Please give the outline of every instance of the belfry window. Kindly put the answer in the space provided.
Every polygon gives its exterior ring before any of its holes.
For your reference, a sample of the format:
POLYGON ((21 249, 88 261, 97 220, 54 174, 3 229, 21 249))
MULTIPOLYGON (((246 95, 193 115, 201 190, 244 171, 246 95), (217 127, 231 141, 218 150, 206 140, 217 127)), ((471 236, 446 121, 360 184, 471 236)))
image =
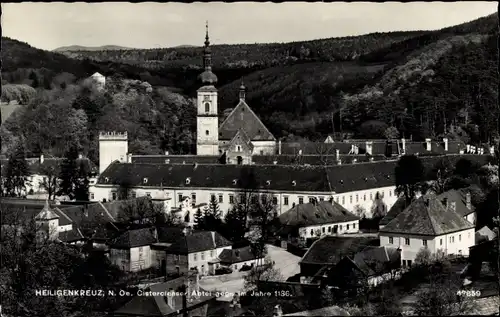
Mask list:
POLYGON ((205 103, 205 112, 208 113, 210 112, 210 103, 205 103))

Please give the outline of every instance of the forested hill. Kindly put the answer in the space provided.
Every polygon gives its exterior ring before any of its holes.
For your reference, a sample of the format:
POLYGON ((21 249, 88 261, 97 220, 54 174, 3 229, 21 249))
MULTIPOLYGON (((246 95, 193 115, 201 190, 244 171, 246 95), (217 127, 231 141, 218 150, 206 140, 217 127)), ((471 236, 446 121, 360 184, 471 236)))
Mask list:
POLYGON ((82 46, 76 45, 73 45, 69 46, 65 46, 54 49, 53 52, 60 52, 81 51, 97 51, 116 50, 124 50, 133 49, 131 48, 114 45, 107 45, 95 47, 82 46))
MULTIPOLYGON (((362 138, 381 138, 398 135, 417 139, 446 136, 476 142, 491 141, 496 130, 497 78, 496 32, 498 19, 497 14, 434 32, 397 32, 354 37, 281 44, 227 45, 213 46, 214 71, 219 79, 220 113, 236 105, 241 79, 247 87, 247 102, 276 136, 288 140, 303 137, 320 141, 333 131, 352 132, 362 138)), ((191 99, 199 85, 196 81, 202 61, 201 47, 184 47, 168 49, 68 53, 69 56, 95 58, 100 60, 70 58, 66 55, 36 49, 17 41, 2 37, 3 79, 2 99, 19 99, 21 94, 30 104, 23 113, 15 115, 1 130, 3 143, 10 146, 24 137, 30 152, 50 151, 60 156, 64 149, 57 146, 63 140, 78 139, 85 152, 95 151, 95 134, 85 132, 75 137, 76 131, 117 128, 127 129, 134 141, 131 150, 142 153, 158 153, 165 149, 175 153, 186 153, 193 147, 195 132, 195 110, 191 99), (88 90, 78 80, 96 71, 111 77, 109 89, 103 93, 88 90), (60 118, 64 125, 54 123, 50 115, 60 118), (47 115, 47 109, 57 109, 57 113, 47 115), (64 106, 57 100, 65 100, 64 106), (57 130, 57 136, 50 134, 57 130)))
MULTIPOLYGON (((326 62, 339 61, 348 61, 353 60, 360 56, 419 35, 427 33, 417 31, 413 32, 401 32, 375 33, 359 36, 323 39, 298 42, 262 44, 211 45, 214 67, 219 68, 268 67, 293 63, 299 61, 322 61, 326 62)), ((79 51, 63 52, 69 57, 77 59, 87 58, 98 61, 113 61, 132 64, 154 69, 164 67, 169 68, 176 67, 199 68, 203 50, 201 42, 199 47, 185 46, 173 48, 139 49, 116 51, 89 51, 83 50, 79 51)))

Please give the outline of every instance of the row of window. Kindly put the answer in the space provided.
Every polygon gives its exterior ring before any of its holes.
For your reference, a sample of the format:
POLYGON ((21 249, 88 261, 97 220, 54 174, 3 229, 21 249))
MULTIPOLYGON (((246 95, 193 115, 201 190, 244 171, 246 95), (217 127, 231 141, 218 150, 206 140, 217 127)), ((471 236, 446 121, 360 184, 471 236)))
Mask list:
MULTIPOLYGON (((205 252, 200 252, 200 260, 203 261, 205 260, 205 252)), ((192 255, 193 261, 197 261, 198 259, 198 255, 199 254, 195 253, 192 255)), ((211 250, 210 253, 210 258, 214 258, 215 256, 215 250, 211 250)))
MULTIPOLYGON (((326 231, 329 233, 337 233, 337 230, 341 231, 343 228, 343 226, 342 225, 336 226, 338 225, 333 225, 335 226, 323 227, 321 229, 321 233, 326 233, 326 231)), ((314 229, 311 229, 310 231, 310 235, 313 236, 314 234, 314 229)), ((356 223, 353 223, 352 225, 352 229, 356 229, 356 223)), ((346 230, 350 230, 350 224, 347 224, 346 226, 346 230)))
MULTIPOLYGON (((456 242, 455 241, 455 236, 450 236, 449 238, 449 242, 452 243, 456 242)), ((410 238, 405 238, 405 245, 410 245, 410 238)), ((426 247, 427 245, 427 239, 422 239, 422 245, 426 247)), ((393 237, 389 237, 389 244, 394 244, 394 239, 393 237)), ((458 240, 460 243, 461 239, 461 234, 459 234, 458 236, 458 240)), ((440 242, 440 246, 444 245, 443 244, 443 240, 441 237, 440 242)), ((470 237, 470 232, 469 234, 469 239, 470 237)))
MULTIPOLYGON (((211 199, 217 198, 218 203, 224 203, 224 194, 211 194, 211 199)), ((235 204, 235 198, 234 194, 229 194, 229 204, 235 204)), ((239 200, 242 204, 246 202, 246 194, 240 194, 239 200)), ((342 196, 341 203, 339 201, 339 195, 335 199, 337 203, 340 203, 341 205, 345 205, 345 196, 342 196)), ((283 196, 283 205, 289 205, 289 196, 283 196)), ((191 196, 192 203, 195 204, 197 196, 194 192, 191 196)), ((299 195, 298 200, 299 205, 304 203, 304 197, 299 195)), ((308 196, 308 202, 311 203, 317 198, 313 196, 308 196)), ((252 196, 251 199, 252 203, 258 203, 257 196, 252 196)), ((278 205, 278 197, 273 196, 273 203, 278 205)), ((263 195, 261 198, 263 203, 266 203, 267 195, 263 195)), ((178 196, 179 201, 182 201, 183 197, 184 197, 182 193, 179 193, 178 196)), ((356 203, 359 202, 359 194, 355 194, 356 203)), ((349 195, 350 203, 353 204, 353 195, 349 195)), ((326 197, 322 196, 319 196, 319 201, 324 201, 326 197)), ((366 201, 367 197, 367 193, 363 195, 363 200, 366 201)), ((373 198, 373 193, 369 193, 370 200, 374 199, 373 198)), ((384 194, 382 191, 380 194, 380 198, 384 198, 384 194)), ((389 191, 389 196, 392 197, 392 191, 389 191)))
MULTIPOLYGON (((218 203, 224 203, 224 194, 211 194, 211 198, 217 198, 218 203)), ((354 197, 357 204, 360 200, 360 195, 358 194, 348 196, 350 204, 354 204, 354 197)), ((341 196, 343 197, 335 196, 335 201, 341 205, 345 205, 346 201, 346 196, 341 196)), ((235 204, 235 198, 234 194, 229 194, 229 204, 235 204)), ((246 203, 246 194, 240 194, 240 198, 239 203, 246 203)), ((289 204, 289 196, 283 196, 283 205, 288 206, 289 204)), ((196 204, 196 200, 197 196, 195 193, 191 193, 191 199, 193 204, 196 204)), ((378 192, 375 194, 375 198, 384 198, 384 192, 378 192)), ((299 195, 298 200, 299 205, 304 203, 304 197, 299 195)), ((136 198, 136 191, 130 191, 130 198, 136 198)), ((313 196, 309 196, 308 199, 309 203, 311 203, 317 198, 313 196)), ((112 200, 117 200, 117 192, 112 192, 112 200)), ((181 202, 184 196, 181 192, 178 195, 178 201, 181 202)), ((257 197, 252 195, 252 203, 257 203, 257 197)), ((273 201, 274 204, 278 204, 278 197, 274 196, 273 201)), ((362 194, 362 200, 365 201, 367 200, 367 194, 362 194)), ((90 199, 94 201, 94 193, 90 193, 90 199)), ((319 201, 324 201, 325 197, 319 195, 319 201)), ((373 200, 374 196, 371 192, 368 199, 373 200)), ((262 196, 262 202, 264 203, 268 196, 262 196)), ((151 193, 146 191, 146 196, 151 197, 151 193)), ((389 190, 389 197, 391 197, 393 192, 389 190)), ((395 190, 393 195, 396 195, 395 190)))

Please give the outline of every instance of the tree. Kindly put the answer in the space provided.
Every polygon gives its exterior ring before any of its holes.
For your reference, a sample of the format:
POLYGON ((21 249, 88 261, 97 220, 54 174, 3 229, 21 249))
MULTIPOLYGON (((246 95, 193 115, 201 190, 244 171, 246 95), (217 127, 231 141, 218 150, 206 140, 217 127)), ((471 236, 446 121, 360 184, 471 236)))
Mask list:
POLYGON ((393 126, 389 126, 391 127, 386 128, 384 132, 384 135, 386 139, 391 140, 399 138, 399 132, 397 128, 393 126))
POLYGON ((32 87, 34 88, 38 88, 40 85, 37 74, 34 72, 32 70, 28 78, 32 81, 31 84, 32 87))
MULTIPOLYGON (((142 224, 153 223, 156 221, 160 221, 158 218, 159 215, 166 215, 165 208, 163 204, 155 204, 150 198, 146 197, 140 197, 140 198, 123 201, 119 209, 118 216, 118 220, 129 223, 135 223, 142 224)), ((169 218, 164 218, 164 221, 167 222, 169 218)))
POLYGON ((417 192, 421 187, 421 184, 424 180, 424 167, 420 159, 413 155, 403 155, 399 160, 397 164, 395 169, 395 173, 396 191, 398 195, 404 195, 405 199, 410 202, 414 199, 417 192))
POLYGON ((243 240, 247 229, 247 215, 244 209, 240 205, 236 205, 232 208, 231 208, 225 216, 223 225, 224 229, 223 231, 226 238, 233 242, 238 242, 243 240))
POLYGON ((372 139, 382 138, 386 138, 385 133, 388 128, 387 124, 381 121, 374 120, 371 120, 364 122, 359 126, 358 131, 360 135, 360 136, 372 139))
POLYGON ((462 286, 462 280, 455 274, 451 274, 444 277, 434 275, 430 277, 430 284, 426 287, 417 293, 417 299, 414 311, 417 316, 452 316, 472 314, 474 310, 474 303, 470 297, 456 295, 462 286))
POLYGON ((449 179, 452 175, 453 171, 453 166, 449 158, 445 157, 436 163, 429 173, 428 177, 431 181, 430 182, 430 190, 439 195, 449 189, 449 179))
POLYGON ((79 152, 76 145, 71 145, 61 165, 60 178, 61 181, 58 195, 67 195, 72 200, 76 200, 87 201, 89 198, 89 166, 86 160, 79 159, 79 152))
POLYGON ((212 194, 209 205, 205 207, 203 218, 203 229, 201 230, 219 231, 221 227, 222 223, 221 217, 221 213, 216 196, 212 194))
POLYGON ((18 145, 14 152, 10 155, 8 160, 5 174, 4 187, 5 194, 12 197, 21 196, 26 190, 26 186, 28 182, 29 169, 25 157, 25 153, 23 145, 18 145))
POLYGON ((200 208, 198 208, 194 215, 194 220, 195 226, 194 224, 195 229, 202 230, 203 230, 202 228, 204 227, 203 218, 203 213, 200 208))
POLYGON ((40 187, 46 190, 48 195, 48 200, 54 199, 58 191, 59 179, 58 177, 60 172, 58 167, 51 165, 42 165, 41 171, 44 176, 40 183, 40 187))

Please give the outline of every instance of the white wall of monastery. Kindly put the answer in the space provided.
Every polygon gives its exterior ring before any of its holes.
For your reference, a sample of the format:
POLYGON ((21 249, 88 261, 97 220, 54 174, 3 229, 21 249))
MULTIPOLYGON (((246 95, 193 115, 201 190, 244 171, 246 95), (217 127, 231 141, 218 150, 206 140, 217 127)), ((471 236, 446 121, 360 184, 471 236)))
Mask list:
MULTIPOLYGON (((163 192, 159 187, 154 187, 138 186, 133 189, 138 197, 149 195, 154 198, 163 195, 171 199, 171 205, 173 208, 181 206, 181 197, 187 196, 191 198, 196 197, 194 204, 209 203, 211 196, 214 194, 218 201, 221 212, 226 213, 236 203, 239 198, 240 192, 233 189, 215 188, 185 188, 181 189, 167 188, 163 188, 163 192)), ((397 198, 394 194, 395 189, 394 185, 389 187, 375 188, 367 190, 343 193, 333 194, 334 200, 351 212, 357 204, 363 208, 368 212, 373 206, 373 201, 377 192, 384 195, 383 200, 387 206, 387 209, 391 208, 397 198)), ((315 198, 326 201, 333 195, 327 192, 268 192, 277 198, 278 203, 277 208, 278 214, 282 214, 292 208, 293 204, 308 203, 310 199, 315 198)), ((117 186, 107 185, 98 185, 90 187, 90 196, 92 201, 101 201, 105 199, 109 201, 116 197, 117 186)))
POLYGON ((408 235, 399 234, 381 233, 379 235, 381 246, 394 247, 401 248, 401 260, 414 261, 417 254, 422 248, 425 248, 423 240, 427 240, 427 248, 434 254, 439 250, 443 251, 446 255, 452 255, 450 254, 468 256, 469 254, 469 248, 475 244, 474 237, 474 228, 464 230, 444 235, 436 236, 429 236, 408 234, 408 235), (409 244, 407 244, 407 239, 409 239, 409 244), (390 239, 392 236, 392 244, 390 239))
POLYGON ((275 155, 277 150, 277 142, 275 141, 251 141, 254 146, 253 150, 252 155, 275 155))
POLYGON ((231 246, 226 246, 228 247, 214 249, 212 250, 208 250, 200 252, 194 252, 189 254, 188 258, 188 262, 189 268, 197 267, 200 274, 205 275, 209 274, 209 262, 217 260, 219 255, 221 254, 224 249, 231 249, 231 246))
POLYGON ((359 219, 354 221, 324 224, 322 225, 310 226, 304 227, 299 229, 299 233, 300 237, 306 238, 310 238, 327 235, 345 234, 354 233, 359 233, 359 219), (334 227, 337 226, 337 233, 334 232, 334 227))
MULTIPOLYGON (((230 265, 226 265, 233 269, 234 271, 238 271, 239 270, 244 266, 256 266, 258 263, 259 259, 252 259, 252 260, 237 262, 239 263, 234 263, 230 265)), ((262 259, 261 262, 259 263, 262 263, 262 259)))

